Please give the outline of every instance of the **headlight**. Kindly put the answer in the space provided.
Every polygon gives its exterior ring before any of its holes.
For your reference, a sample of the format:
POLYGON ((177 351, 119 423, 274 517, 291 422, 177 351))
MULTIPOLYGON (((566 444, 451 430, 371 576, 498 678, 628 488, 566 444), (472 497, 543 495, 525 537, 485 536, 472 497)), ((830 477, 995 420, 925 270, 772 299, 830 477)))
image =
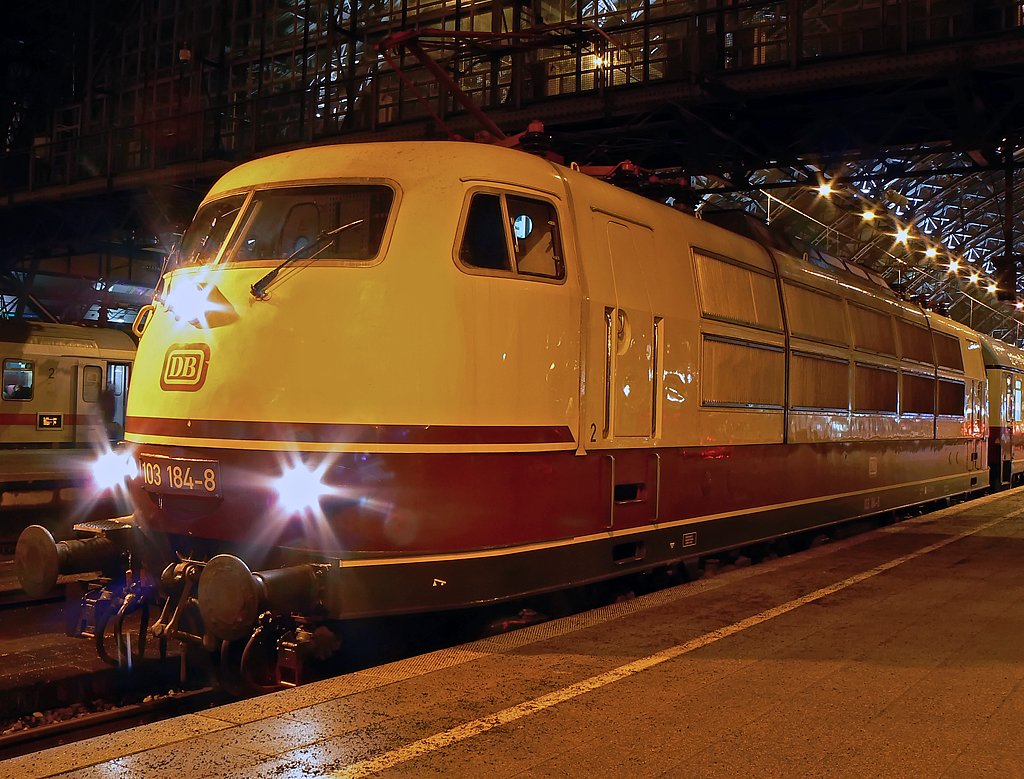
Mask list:
POLYGON ((113 490, 124 487, 127 481, 136 478, 138 474, 138 468, 131 451, 124 449, 115 450, 105 449, 97 458, 92 465, 91 472, 92 481, 97 491, 113 490))
POLYGON ((217 287, 211 274, 207 273, 200 276, 177 276, 171 280, 168 288, 162 300, 169 312, 179 321, 185 321, 200 329, 224 324, 237 318, 234 310, 217 287))
POLYGON ((287 515, 310 513, 319 513, 320 509, 319 504, 321 499, 335 493, 335 489, 323 483, 323 478, 328 465, 326 460, 314 468, 299 460, 283 464, 281 475, 272 481, 271 485, 276 495, 278 508, 287 515))

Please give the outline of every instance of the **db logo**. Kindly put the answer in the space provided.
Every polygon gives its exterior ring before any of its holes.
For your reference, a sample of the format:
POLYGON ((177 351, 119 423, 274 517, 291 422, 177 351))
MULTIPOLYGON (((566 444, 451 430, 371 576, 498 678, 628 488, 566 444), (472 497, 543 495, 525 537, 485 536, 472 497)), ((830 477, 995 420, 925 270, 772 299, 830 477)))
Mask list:
POLYGON ((210 359, 210 347, 205 344, 172 344, 165 355, 161 374, 160 385, 162 389, 169 391, 196 391, 201 388, 205 380, 210 359))

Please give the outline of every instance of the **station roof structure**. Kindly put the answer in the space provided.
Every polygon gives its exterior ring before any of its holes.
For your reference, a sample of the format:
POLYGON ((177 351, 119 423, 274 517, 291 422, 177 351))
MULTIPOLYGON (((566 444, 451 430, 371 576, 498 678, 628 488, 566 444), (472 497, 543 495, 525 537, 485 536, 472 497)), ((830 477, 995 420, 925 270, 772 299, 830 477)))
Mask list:
POLYGON ((526 135, 532 149, 585 165, 614 166, 625 161, 685 187, 650 191, 706 214, 738 209, 799 237, 811 247, 877 272, 899 292, 981 330, 1019 343, 1018 268, 1023 246, 1024 15, 1013 0, 932 4, 914 0, 586 0, 416 0, 352 3, 335 0, 157 0, 145 4, 129 0, 60 1, 7 8, 1 64, 11 88, 0 106, 2 171, 0 215, 0 314, 59 319, 130 318, 151 292, 164 257, 211 181, 241 160, 302 145, 373 140, 515 135, 540 119, 544 131, 526 135))

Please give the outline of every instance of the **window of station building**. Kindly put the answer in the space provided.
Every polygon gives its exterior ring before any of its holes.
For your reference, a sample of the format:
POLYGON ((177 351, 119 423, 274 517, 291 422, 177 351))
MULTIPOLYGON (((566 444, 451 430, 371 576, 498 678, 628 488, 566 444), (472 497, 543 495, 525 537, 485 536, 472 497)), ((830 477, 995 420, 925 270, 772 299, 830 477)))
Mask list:
POLYGON ((901 376, 901 413, 908 414, 933 415, 935 411, 935 378, 925 375, 903 372, 901 376))
POLYGON ((703 360, 702 404, 708 406, 782 409, 784 400, 785 362, 784 350, 777 347, 709 337, 704 337, 703 360))
POLYGON ((793 352, 790 365, 790 405, 796 409, 823 409, 841 411, 849 411, 849 361, 817 355, 793 352))
POLYGON ((2 399, 7 400, 29 400, 33 398, 34 376, 33 362, 13 359, 7 359, 3 361, 2 380, 2 399))
POLYGON ((748 325, 772 331, 782 331, 782 317, 777 285, 774 277, 762 271, 694 249, 693 254, 696 266, 702 313, 705 317, 748 325))
POLYGON ((783 287, 791 334, 807 339, 843 345, 848 345, 849 341, 843 303, 840 298, 818 292, 786 281, 783 287))
POLYGON ((855 348, 895 356, 897 352, 891 316, 856 304, 850 303, 849 309, 855 348))
POLYGON ((507 272, 523 276, 560 280, 565 274, 556 210, 550 202, 511 194, 474 193, 470 202, 458 254, 461 263, 469 268, 507 272))
POLYGON ((965 408, 965 382, 938 379, 937 414, 944 416, 963 417, 965 408))
POLYGON ((901 354, 903 358, 934 365, 931 334, 927 328, 902 319, 896 320, 901 346, 901 354))
POLYGON ((306 259, 367 261, 375 258, 379 252, 395 196, 391 187, 381 184, 335 184, 330 185, 270 188, 256 191, 243 217, 242 225, 231 259, 240 261, 261 260, 279 261, 289 257, 306 259))
POLYGON ((932 337, 934 345, 936 362, 940 366, 959 371, 963 371, 963 357, 961 349, 960 340, 954 336, 934 331, 932 337))
POLYGON ((870 413, 893 413, 897 412, 898 390, 898 375, 897 370, 858 363, 855 366, 854 395, 854 411, 870 413))

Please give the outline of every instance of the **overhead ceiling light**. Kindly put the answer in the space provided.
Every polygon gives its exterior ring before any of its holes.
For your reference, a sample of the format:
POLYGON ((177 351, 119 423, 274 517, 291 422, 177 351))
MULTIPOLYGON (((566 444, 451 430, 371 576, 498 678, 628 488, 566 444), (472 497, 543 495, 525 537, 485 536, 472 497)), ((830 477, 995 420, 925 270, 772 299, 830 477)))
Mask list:
POLYGON ((949 262, 948 267, 949 272, 956 272, 960 266, 959 261, 955 259, 951 259, 949 262))
POLYGON ((980 278, 980 274, 976 273, 978 272, 973 272, 969 277, 969 281, 972 283, 976 283, 978 282, 980 278))
POLYGON ((827 182, 823 182, 818 186, 817 190, 819 195, 823 197, 828 197, 833 191, 831 184, 827 182))
POLYGON ((936 257, 939 251, 934 247, 930 246, 925 250, 925 256, 930 259, 936 257))
POLYGON ((998 290, 997 284, 993 281, 988 284, 987 289, 989 293, 993 294, 998 290))
POLYGON ((903 227, 898 227, 895 234, 895 238, 898 243, 905 244, 908 242, 910 232, 909 228, 903 227))
POLYGON ((865 210, 861 215, 863 220, 867 222, 873 221, 877 217, 873 210, 865 210))

